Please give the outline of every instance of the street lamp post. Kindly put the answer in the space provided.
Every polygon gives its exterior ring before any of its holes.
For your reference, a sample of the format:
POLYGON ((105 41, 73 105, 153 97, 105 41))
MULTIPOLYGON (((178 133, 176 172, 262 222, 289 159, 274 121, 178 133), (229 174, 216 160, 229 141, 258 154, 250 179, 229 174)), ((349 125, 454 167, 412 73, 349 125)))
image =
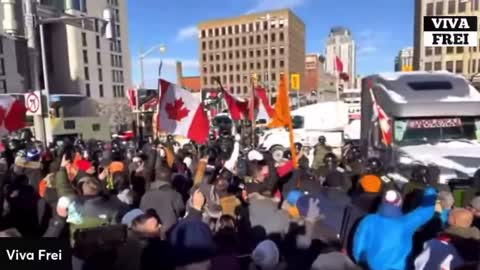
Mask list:
POLYGON ((271 60, 272 62, 271 55, 271 20, 277 18, 272 16, 269 13, 259 18, 262 22, 267 22, 267 47, 268 45, 267 54, 267 63, 268 61, 267 70, 267 85, 268 89, 267 92, 269 101, 270 103, 272 98, 271 71, 271 60))
MULTIPOLYGON (((140 89, 144 89, 145 85, 144 70, 144 59, 150 54, 157 50, 162 54, 166 52, 166 48, 164 44, 159 44, 154 46, 145 52, 140 54, 139 58, 141 78, 140 87, 140 89)), ((143 126, 143 122, 141 120, 141 114, 139 104, 138 91, 137 89, 136 116, 136 120, 138 132, 139 137, 142 138, 143 137, 142 130, 143 126)), ((160 91, 160 89, 157 90, 160 91)))
POLYGON ((140 54, 139 59, 140 59, 140 63, 141 81, 140 88, 144 88, 145 79, 144 76, 144 61, 145 57, 152 53, 153 53, 157 48, 162 55, 166 50, 166 49, 165 45, 161 44, 159 44, 154 46, 145 52, 140 54))

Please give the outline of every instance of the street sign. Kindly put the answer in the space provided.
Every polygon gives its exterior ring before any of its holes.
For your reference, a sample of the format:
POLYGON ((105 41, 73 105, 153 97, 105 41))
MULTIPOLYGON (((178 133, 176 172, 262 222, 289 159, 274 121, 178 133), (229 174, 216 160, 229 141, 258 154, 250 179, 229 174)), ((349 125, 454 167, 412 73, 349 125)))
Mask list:
POLYGON ((38 94, 34 92, 27 94, 25 100, 25 105, 30 115, 37 115, 41 114, 41 109, 40 111, 41 105, 41 103, 40 98, 38 94))
POLYGON ((300 90, 300 74, 296 73, 292 73, 291 76, 291 88, 292 90, 296 90, 296 91, 300 90))

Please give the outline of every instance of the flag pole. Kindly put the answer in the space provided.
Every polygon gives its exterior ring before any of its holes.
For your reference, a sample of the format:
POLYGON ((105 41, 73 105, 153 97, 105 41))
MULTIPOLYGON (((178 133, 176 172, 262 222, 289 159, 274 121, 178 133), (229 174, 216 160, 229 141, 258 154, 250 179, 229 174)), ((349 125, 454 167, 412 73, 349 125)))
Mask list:
POLYGON ((255 88, 256 84, 255 79, 252 75, 251 80, 251 87, 252 85, 251 92, 250 112, 251 117, 252 117, 251 121, 252 133, 252 146, 254 149, 256 145, 256 141, 255 138, 256 138, 255 134, 256 126, 255 107, 255 88))
POLYGON ((158 71, 158 83, 157 87, 158 91, 158 102, 157 106, 156 115, 154 112, 154 120, 156 124, 155 127, 156 127, 153 133, 154 133, 154 139, 157 139, 159 136, 159 132, 158 127, 159 127, 158 123, 159 111, 160 101, 162 89, 161 88, 161 81, 160 83, 161 77, 161 73, 163 64, 163 60, 160 60, 158 71))

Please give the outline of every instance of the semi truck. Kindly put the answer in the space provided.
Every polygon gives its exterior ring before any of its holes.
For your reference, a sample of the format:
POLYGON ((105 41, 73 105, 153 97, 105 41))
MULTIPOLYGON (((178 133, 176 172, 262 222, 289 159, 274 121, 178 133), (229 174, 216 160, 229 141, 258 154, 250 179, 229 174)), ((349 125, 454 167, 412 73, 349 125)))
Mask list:
POLYGON ((404 182, 408 180, 415 165, 434 165, 440 169, 440 182, 470 180, 480 166, 480 93, 462 76, 444 71, 438 72, 418 72, 405 72, 383 73, 365 77, 362 81, 360 149, 364 157, 378 157, 391 172, 390 176, 399 181, 404 182), (386 113, 391 134, 391 143, 386 143, 374 107, 374 99, 377 105, 386 113))

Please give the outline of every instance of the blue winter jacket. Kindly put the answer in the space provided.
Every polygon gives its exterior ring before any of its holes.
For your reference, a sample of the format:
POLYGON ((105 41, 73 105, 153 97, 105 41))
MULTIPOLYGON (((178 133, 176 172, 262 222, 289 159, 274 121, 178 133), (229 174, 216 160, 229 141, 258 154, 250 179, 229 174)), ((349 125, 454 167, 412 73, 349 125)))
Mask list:
POLYGON ((413 236, 416 230, 432 218, 434 214, 435 203, 437 194, 434 188, 429 187, 425 189, 422 204, 416 209, 407 214, 402 213, 401 208, 388 204, 383 203, 377 213, 366 216, 360 223, 356 231, 354 236, 353 255, 357 263, 363 263, 368 265, 369 269, 374 270, 405 270, 407 267, 406 262, 412 248, 413 236))

